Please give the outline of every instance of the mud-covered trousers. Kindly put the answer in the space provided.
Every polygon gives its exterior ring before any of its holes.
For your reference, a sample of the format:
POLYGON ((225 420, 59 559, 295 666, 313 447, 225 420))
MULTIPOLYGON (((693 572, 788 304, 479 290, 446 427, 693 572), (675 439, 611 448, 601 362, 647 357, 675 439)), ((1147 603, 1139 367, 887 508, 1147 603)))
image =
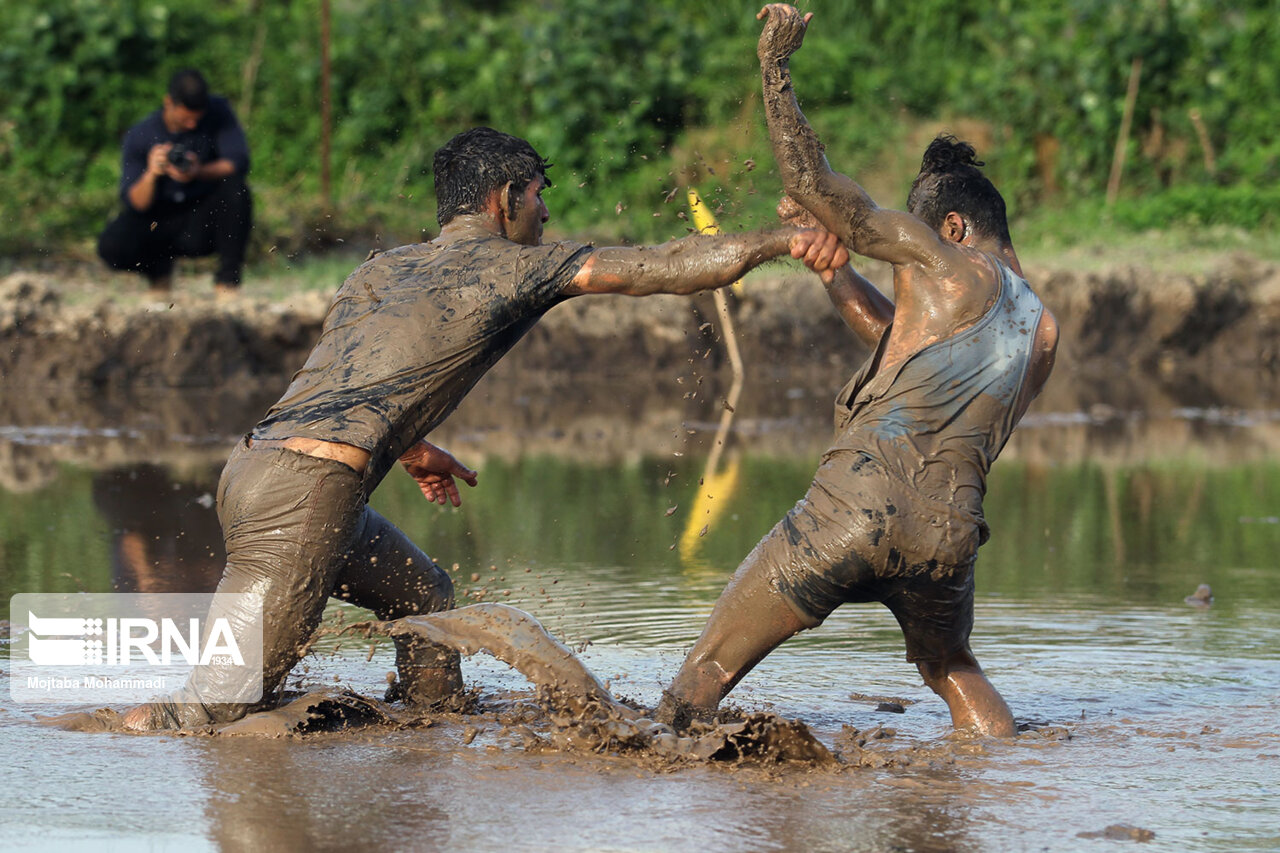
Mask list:
MULTIPOLYGON (((217 593, 258 593, 262 598, 263 700, 253 705, 206 701, 207 696, 227 696, 240 675, 234 667, 198 666, 183 688, 151 704, 174 726, 186 728, 238 719, 256 708, 272 705, 288 673, 303 655, 330 595, 371 610, 382 620, 447 609, 453 606, 452 580, 396 527, 366 505, 361 475, 345 464, 277 448, 252 448, 242 439, 229 457, 218 486, 217 505, 227 553, 227 563, 217 593)), ((397 640, 397 665, 402 681, 411 681, 417 672, 457 666, 457 653, 421 641, 397 640)))

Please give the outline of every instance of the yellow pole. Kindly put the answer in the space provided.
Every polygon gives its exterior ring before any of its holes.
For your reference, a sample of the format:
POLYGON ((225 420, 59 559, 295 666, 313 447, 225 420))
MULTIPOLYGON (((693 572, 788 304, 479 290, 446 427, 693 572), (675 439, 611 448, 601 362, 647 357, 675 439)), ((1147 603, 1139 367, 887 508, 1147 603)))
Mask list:
MULTIPOLYGON (((728 500, 737 489, 739 469, 737 460, 731 461, 726 471, 720 472, 720 461, 744 382, 745 371, 727 298, 722 287, 712 292, 732 370, 733 379, 707 465, 679 543, 679 551, 683 564, 688 567, 695 565, 701 538, 726 508, 728 500)), ((694 223, 701 234, 721 234, 714 216, 694 188, 688 188, 688 200, 694 223)), ((731 286, 740 289, 741 280, 731 286)))

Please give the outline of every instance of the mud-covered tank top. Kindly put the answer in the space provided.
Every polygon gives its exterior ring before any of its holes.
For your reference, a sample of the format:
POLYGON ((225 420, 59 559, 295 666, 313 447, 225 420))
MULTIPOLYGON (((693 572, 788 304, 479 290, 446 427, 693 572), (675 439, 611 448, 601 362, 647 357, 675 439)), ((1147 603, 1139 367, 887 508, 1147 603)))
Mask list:
POLYGON ((971 519, 980 528, 980 541, 986 541, 987 530, 981 509, 988 471, 1032 398, 1025 385, 1043 305, 1027 283, 1004 264, 992 259, 999 275, 999 293, 991 308, 973 325, 941 341, 930 344, 887 371, 876 372, 889 334, 884 333, 876 352, 842 390, 836 400, 836 439, 830 452, 855 451, 876 460, 885 472, 929 503, 943 505, 971 519))

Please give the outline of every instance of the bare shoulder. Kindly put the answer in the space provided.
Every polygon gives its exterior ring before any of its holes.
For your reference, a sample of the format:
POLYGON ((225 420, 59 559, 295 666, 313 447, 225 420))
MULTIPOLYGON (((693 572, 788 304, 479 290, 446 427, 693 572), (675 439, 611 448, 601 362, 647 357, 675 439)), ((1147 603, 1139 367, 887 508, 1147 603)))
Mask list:
POLYGON ((895 265, 895 272, 902 271, 900 277, 908 279, 919 289, 930 292, 935 300, 954 305, 958 310, 968 305, 980 305, 989 307, 999 293, 1002 274, 999 260, 980 250, 942 239, 936 232, 931 231, 912 242, 916 255, 907 262, 895 265))
POLYGON ((1052 312, 1044 308, 1035 333, 1035 341, 1028 372, 1028 383, 1032 397, 1037 396, 1047 382, 1056 361, 1056 354, 1059 338, 1059 329, 1057 321, 1052 312))
POLYGON ((1050 358, 1054 356, 1059 342, 1060 332, 1056 318, 1046 306, 1042 313, 1036 332, 1036 347, 1037 351, 1046 355, 1050 358))
POLYGON ((915 215, 905 211, 873 206, 861 209, 851 208, 848 217, 848 235, 857 253, 898 266, 915 266, 929 278, 965 277, 968 264, 964 247, 943 239, 937 231, 915 215))

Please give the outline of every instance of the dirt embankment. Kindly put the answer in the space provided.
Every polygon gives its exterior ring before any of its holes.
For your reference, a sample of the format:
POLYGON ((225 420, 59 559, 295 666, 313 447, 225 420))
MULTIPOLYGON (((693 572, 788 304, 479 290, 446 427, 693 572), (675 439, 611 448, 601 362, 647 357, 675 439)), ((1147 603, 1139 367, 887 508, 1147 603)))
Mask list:
MULTIPOLYGON (((1280 380, 1280 267, 1243 256, 1230 256, 1203 276, 1170 275, 1120 266, 1105 274, 1029 268, 1029 277, 1060 322, 1062 336, 1057 371, 1043 404, 1053 411, 1076 411, 1099 407, 1272 406, 1280 380)), ((0 372, 7 397, 25 388, 58 388, 73 394, 106 394, 123 387, 217 387, 270 378, 279 383, 301 364, 317 335, 327 302, 326 294, 306 293, 275 303, 247 296, 225 304, 181 291, 170 305, 126 302, 100 289, 96 296, 46 275, 15 273, 0 282, 0 372)), ((641 300, 612 297, 574 300, 554 309, 494 372, 529 376, 585 371, 594 374, 715 374, 724 360, 709 296, 692 299, 657 297, 641 300)), ((867 353, 842 327, 812 276, 789 274, 755 276, 733 297, 739 344, 752 375, 797 377, 834 391, 867 353)))

